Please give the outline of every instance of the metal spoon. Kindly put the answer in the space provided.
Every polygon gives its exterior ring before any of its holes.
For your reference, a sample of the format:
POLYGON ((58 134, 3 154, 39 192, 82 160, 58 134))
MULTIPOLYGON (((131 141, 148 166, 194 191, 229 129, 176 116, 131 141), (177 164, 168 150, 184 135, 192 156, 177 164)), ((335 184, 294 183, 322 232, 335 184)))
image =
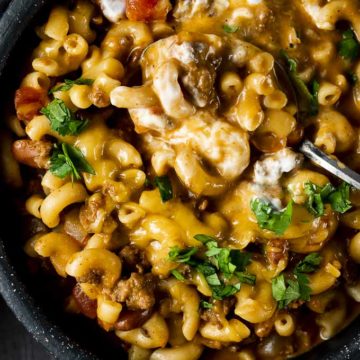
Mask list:
MULTIPOLYGON (((323 168, 335 176, 336 176, 348 183, 360 191, 360 174, 354 171, 338 160, 333 159, 328 156, 311 142, 308 140, 304 140, 299 147, 299 151, 312 161, 317 165, 323 168)), ((287 72, 281 62, 275 61, 274 71, 275 79, 282 90, 290 96, 299 109, 299 101, 296 92, 287 72)), ((298 117, 296 121, 301 121, 298 117)))
POLYGON ((344 164, 338 160, 333 159, 328 156, 311 142, 308 140, 304 140, 300 146, 299 149, 303 154, 316 164, 351 185, 356 189, 360 190, 360 174, 352 170, 344 164))

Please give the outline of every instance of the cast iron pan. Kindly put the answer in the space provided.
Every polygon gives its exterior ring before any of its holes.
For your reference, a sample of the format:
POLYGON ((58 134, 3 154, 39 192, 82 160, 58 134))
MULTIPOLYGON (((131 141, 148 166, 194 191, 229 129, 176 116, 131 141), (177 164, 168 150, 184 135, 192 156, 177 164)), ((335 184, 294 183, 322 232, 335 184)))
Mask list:
MULTIPOLYGON (((80 317, 75 317, 64 314, 60 300, 55 291, 51 291, 52 278, 42 278, 38 280, 29 274, 28 268, 24 265, 27 261, 22 249, 21 236, 21 225, 13 207, 14 199, 17 195, 11 193, 5 185, 0 185, 0 290, 5 300, 16 316, 25 326, 35 339, 45 346, 54 357, 63 360, 70 360, 127 359, 126 355, 120 346, 118 341, 97 326, 96 322, 80 317)), ((51 1, 41 0, 0 0, 0 17, 3 10, 0 25, 0 111, 11 106, 13 93, 21 77, 24 66, 24 62, 30 49, 35 46, 36 40, 33 29, 36 22, 41 20, 44 12, 51 5, 51 1)), ((332 340, 323 343, 308 353, 298 358, 309 360, 360 360, 360 317, 332 340)), ((0 113, 0 123, 3 118, 0 113)))

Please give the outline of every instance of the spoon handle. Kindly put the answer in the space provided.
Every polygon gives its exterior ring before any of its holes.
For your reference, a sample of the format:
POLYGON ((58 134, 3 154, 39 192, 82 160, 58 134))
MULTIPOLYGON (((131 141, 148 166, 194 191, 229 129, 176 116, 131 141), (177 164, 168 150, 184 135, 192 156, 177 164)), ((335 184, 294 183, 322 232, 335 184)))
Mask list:
POLYGON ((322 151, 311 142, 308 140, 304 140, 299 149, 303 154, 316 164, 321 167, 325 169, 332 174, 338 177, 355 188, 360 190, 360 174, 352 170, 340 161, 331 158, 322 151))

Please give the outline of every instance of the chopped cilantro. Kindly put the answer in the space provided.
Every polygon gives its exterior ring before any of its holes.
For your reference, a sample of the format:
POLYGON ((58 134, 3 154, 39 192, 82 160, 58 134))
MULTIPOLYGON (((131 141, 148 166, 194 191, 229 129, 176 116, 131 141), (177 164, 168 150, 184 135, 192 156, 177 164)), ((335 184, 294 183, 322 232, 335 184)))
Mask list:
POLYGON ((332 184, 329 183, 322 187, 310 182, 307 182, 304 187, 305 193, 308 197, 306 202, 306 206, 309 212, 316 217, 322 216, 324 214, 325 204, 330 204, 333 210, 337 212, 344 213, 351 208, 350 195, 350 185, 344 182, 336 189, 332 184))
POLYGON ((307 275, 297 272, 296 275, 297 281, 299 286, 300 300, 307 301, 311 300, 310 299, 311 292, 311 288, 308 286, 309 282, 307 275))
POLYGON ((244 272, 247 266, 250 264, 251 260, 251 256, 252 254, 248 252, 244 252, 236 249, 232 249, 230 255, 231 261, 235 266, 236 264, 236 271, 240 272, 244 272))
POLYGON ((321 262, 321 256, 317 253, 311 253, 298 263, 294 270, 294 271, 290 278, 286 279, 283 273, 272 279, 272 293, 274 298, 278 303, 280 309, 281 309, 287 306, 292 302, 297 300, 310 301, 311 290, 309 286, 309 280, 306 273, 312 273, 317 269, 321 262))
POLYGON ((202 234, 198 234, 193 237, 204 244, 206 244, 212 242, 217 244, 217 239, 215 237, 208 235, 202 234))
POLYGON ((208 276, 206 276, 206 280, 207 282, 211 287, 216 286, 220 286, 221 284, 220 280, 217 274, 215 273, 213 274, 212 274, 208 276))
POLYGON ((293 203, 291 200, 288 204, 286 208, 280 211, 274 208, 271 203, 265 200, 258 198, 251 200, 251 208, 255 215, 257 219, 258 224, 260 228, 269 230, 274 232, 278 235, 282 235, 291 223, 292 217, 293 203))
POLYGON ((230 260, 231 260, 230 255, 231 250, 228 248, 222 248, 218 255, 217 256, 217 260, 219 268, 219 269, 223 274, 226 278, 230 278, 236 269, 236 265, 232 264, 230 260))
POLYGON ((299 109, 300 113, 306 116, 312 116, 317 115, 319 106, 318 105, 318 98, 319 84, 316 80, 311 83, 310 89, 300 77, 298 73, 297 68, 298 64, 296 60, 292 59, 283 49, 280 53, 280 56, 285 60, 287 67, 289 77, 293 85, 298 96, 299 109))
POLYGON ((333 210, 340 213, 344 213, 349 210, 352 206, 350 200, 350 185, 344 182, 334 191, 332 192, 328 195, 328 202, 330 203, 333 210))
POLYGON ((276 277, 272 279, 272 294, 274 299, 279 302, 284 300, 286 291, 286 286, 285 281, 284 274, 281 274, 276 277))
POLYGON ((79 78, 75 80, 66 79, 64 80, 64 84, 54 87, 49 91, 49 94, 51 94, 58 91, 67 91, 71 89, 73 85, 92 85, 94 81, 95 80, 83 78, 79 78))
MULTIPOLYGON (((238 250, 227 248, 219 248, 217 239, 211 236, 202 234, 198 234, 193 237, 202 243, 208 249, 204 254, 205 260, 194 256, 197 252, 199 248, 191 247, 183 249, 176 247, 171 248, 169 255, 169 260, 175 262, 184 263, 191 266, 197 271, 203 275, 212 292, 212 297, 219 300, 232 295, 236 293, 240 288, 241 283, 246 283, 254 286, 256 280, 256 276, 245 271, 247 266, 250 262, 251 254, 245 253, 238 250)), ((176 278, 180 277, 177 273, 171 272, 176 278)))
POLYGON ((256 281, 256 275, 244 272, 235 272, 235 275, 241 283, 245 283, 251 285, 255 285, 256 281))
POLYGON ((81 180, 80 172, 84 172, 89 173, 94 175, 95 171, 78 148, 66 143, 63 143, 60 145, 55 144, 50 161, 50 171, 56 176, 61 178, 65 178, 66 176, 70 175, 72 179, 81 180))
POLYGON ((205 309, 210 309, 213 307, 213 303, 212 305, 211 303, 204 300, 200 300, 200 307, 204 308, 205 309))
POLYGON ((238 31, 239 27, 235 25, 225 24, 223 26, 223 30, 227 33, 234 33, 238 31))
POLYGON ((212 287, 212 294, 213 298, 217 300, 221 300, 226 297, 229 297, 237 293, 240 289, 241 284, 239 283, 232 285, 225 285, 223 284, 219 286, 216 286, 212 287))
POLYGON ((327 198, 332 191, 334 191, 334 187, 329 183, 322 187, 310 182, 306 182, 304 186, 305 193, 308 197, 306 203, 307 208, 310 213, 317 217, 324 215, 324 204, 327 198))
POLYGON ((194 255, 198 250, 198 248, 194 247, 190 247, 185 249, 181 249, 177 247, 172 247, 168 255, 170 260, 174 262, 184 263, 188 263, 191 259, 192 255, 194 255))
POLYGON ((184 281, 185 279, 184 277, 178 270, 174 269, 172 271, 171 269, 171 273, 177 280, 184 281))
POLYGON ((171 182, 168 176, 156 176, 154 180, 155 185, 159 188, 160 194, 163 203, 164 202, 171 200, 173 197, 173 192, 171 182))
POLYGON ((310 253, 310 254, 306 256, 303 260, 298 263, 295 269, 295 272, 300 273, 310 273, 315 271, 320 264, 322 260, 322 257, 317 253, 310 253))
POLYGON ((352 61, 354 61, 359 55, 360 49, 360 45, 352 29, 349 29, 342 34, 342 39, 339 44, 338 47, 339 55, 345 59, 352 61))
POLYGON ((51 128, 58 133, 63 136, 68 135, 78 135, 88 124, 88 120, 84 120, 78 119, 74 113, 68 108, 62 100, 58 99, 55 99, 45 107, 41 108, 41 113, 47 117, 50 122, 51 128))

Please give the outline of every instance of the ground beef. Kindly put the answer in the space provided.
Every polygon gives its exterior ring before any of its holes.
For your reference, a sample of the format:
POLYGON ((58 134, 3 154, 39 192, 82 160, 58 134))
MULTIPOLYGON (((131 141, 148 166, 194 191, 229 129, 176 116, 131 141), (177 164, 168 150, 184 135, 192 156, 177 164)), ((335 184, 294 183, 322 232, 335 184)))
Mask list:
POLYGON ((271 332, 273 328, 275 319, 274 315, 273 317, 265 321, 258 323, 254 325, 254 330, 256 335, 261 338, 267 337, 271 332))
POLYGON ((288 258, 288 244, 286 240, 280 239, 269 239, 265 247, 265 252, 268 262, 272 268, 276 268, 280 261, 282 260, 287 262, 288 258))
POLYGON ((112 296, 115 301, 120 302, 126 302, 127 307, 132 310, 136 310, 140 309, 143 310, 151 308, 155 303, 155 296, 154 291, 157 283, 156 279, 153 275, 149 273, 144 275, 133 272, 128 280, 120 280, 117 284, 113 292, 112 296))
POLYGON ((129 245, 127 246, 126 246, 121 250, 119 255, 127 269, 133 272, 137 272, 141 274, 143 274, 151 266, 145 255, 144 251, 140 250, 140 249, 133 245, 129 245))

